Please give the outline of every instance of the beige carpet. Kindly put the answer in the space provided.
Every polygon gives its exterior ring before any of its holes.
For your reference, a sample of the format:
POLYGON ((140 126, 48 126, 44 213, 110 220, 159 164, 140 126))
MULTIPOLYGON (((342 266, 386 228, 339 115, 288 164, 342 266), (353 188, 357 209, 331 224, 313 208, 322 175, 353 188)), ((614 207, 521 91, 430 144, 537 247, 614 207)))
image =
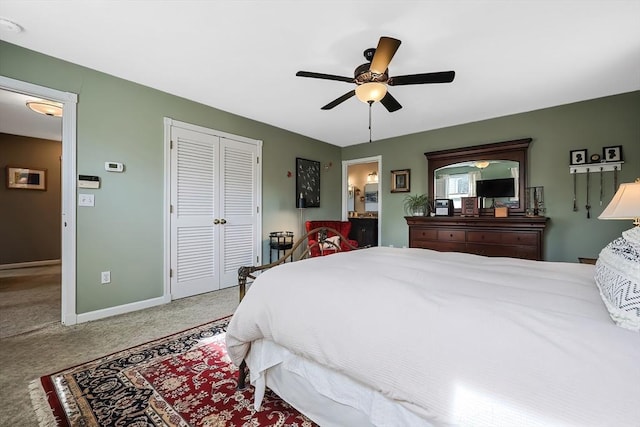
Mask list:
POLYGON ((58 321, 36 330, 0 339, 0 426, 38 426, 38 421, 29 396, 29 384, 41 376, 136 345, 232 314, 238 303, 238 288, 234 287, 210 293, 174 301, 168 304, 127 314, 71 326, 62 326, 58 321))
POLYGON ((60 322, 61 314, 61 266, 58 264, 49 266, 0 270, 0 339, 36 330, 60 322))

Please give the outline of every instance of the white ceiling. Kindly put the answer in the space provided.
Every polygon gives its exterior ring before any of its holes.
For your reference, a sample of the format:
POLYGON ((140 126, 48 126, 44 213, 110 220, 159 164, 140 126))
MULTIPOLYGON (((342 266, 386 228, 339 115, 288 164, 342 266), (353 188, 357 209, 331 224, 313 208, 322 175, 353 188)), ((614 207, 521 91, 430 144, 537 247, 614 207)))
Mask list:
POLYGON ((454 83, 390 87, 390 91, 405 108, 389 114, 380 103, 373 104, 373 140, 381 139, 640 89, 640 1, 590 0, 514 0, 348 1, 188 0, 176 1, 0 0, 0 16, 24 27, 20 33, 0 31, 1 39, 21 46, 339 146, 346 146, 369 141, 368 107, 354 97, 331 110, 323 112, 320 107, 354 88, 350 83, 295 77, 298 69, 351 77, 356 66, 365 62, 362 51, 375 45, 383 34, 403 41, 389 67, 390 76, 438 71, 456 70, 454 83))
POLYGON ((43 115, 32 111, 25 106, 28 101, 37 101, 42 99, 40 98, 4 90, 0 90, 0 132, 8 134, 19 135, 58 141, 62 140, 62 118, 43 115))

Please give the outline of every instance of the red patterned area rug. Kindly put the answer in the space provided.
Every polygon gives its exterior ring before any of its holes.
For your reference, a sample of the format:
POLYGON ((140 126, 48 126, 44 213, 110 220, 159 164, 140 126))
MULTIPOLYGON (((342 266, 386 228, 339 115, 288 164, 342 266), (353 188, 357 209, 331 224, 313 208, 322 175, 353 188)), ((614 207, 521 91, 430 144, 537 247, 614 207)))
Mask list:
POLYGON ((253 409, 253 386, 241 391, 236 390, 237 369, 227 356, 224 338, 229 317, 154 341, 40 378, 41 383, 51 410, 48 418, 60 426, 202 426, 212 427, 233 426, 314 426, 315 424, 267 389, 261 410, 257 412, 253 409))

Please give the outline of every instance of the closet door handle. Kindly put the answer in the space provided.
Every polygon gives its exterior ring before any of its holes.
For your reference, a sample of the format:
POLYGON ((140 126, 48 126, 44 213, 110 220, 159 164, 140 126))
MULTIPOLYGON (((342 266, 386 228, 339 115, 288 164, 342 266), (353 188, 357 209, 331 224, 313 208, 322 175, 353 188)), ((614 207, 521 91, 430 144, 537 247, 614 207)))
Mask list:
POLYGON ((225 219, 221 219, 220 222, 220 224, 226 224, 227 221, 225 219))
POLYGON ((214 219, 213 223, 216 224, 214 225, 220 224, 220 220, 218 219, 214 219))

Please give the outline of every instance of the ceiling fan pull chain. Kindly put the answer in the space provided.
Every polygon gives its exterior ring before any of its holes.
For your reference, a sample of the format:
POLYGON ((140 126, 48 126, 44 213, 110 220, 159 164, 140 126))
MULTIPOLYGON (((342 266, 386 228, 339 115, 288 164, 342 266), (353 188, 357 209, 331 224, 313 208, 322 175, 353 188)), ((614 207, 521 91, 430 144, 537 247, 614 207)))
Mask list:
POLYGON ((369 130, 370 138, 369 142, 371 143, 372 142, 372 138, 371 121, 371 113, 373 101, 368 101, 369 107, 369 130))

